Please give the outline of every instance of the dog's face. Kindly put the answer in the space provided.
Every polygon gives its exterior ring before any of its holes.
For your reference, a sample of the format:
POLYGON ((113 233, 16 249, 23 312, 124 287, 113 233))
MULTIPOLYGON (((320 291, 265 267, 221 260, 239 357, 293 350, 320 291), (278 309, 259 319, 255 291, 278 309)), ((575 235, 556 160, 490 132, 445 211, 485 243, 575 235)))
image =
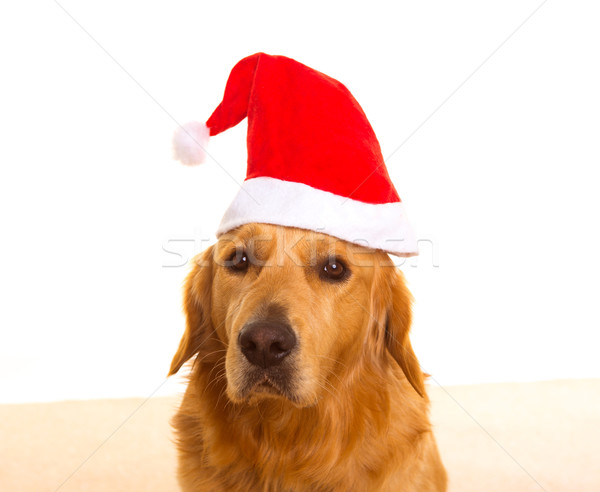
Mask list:
POLYGON ((283 398, 300 407, 313 405, 328 392, 341 372, 346 371, 367 359, 384 365, 390 354, 396 360, 415 389, 423 395, 422 374, 408 340, 410 320, 410 297, 401 277, 386 254, 342 241, 323 234, 294 228, 250 223, 227 234, 201 256, 188 278, 185 293, 187 328, 171 367, 171 373, 176 372, 184 362, 197 353, 200 361, 224 357, 227 396, 235 403, 253 404, 265 398, 283 398))

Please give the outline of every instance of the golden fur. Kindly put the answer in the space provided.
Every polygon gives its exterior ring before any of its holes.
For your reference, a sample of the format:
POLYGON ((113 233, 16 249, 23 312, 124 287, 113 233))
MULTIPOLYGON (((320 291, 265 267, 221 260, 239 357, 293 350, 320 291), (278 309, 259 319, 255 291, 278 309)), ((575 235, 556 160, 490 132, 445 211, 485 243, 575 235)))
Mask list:
POLYGON ((385 253, 374 251, 311 231, 252 223, 231 232, 198 257, 186 281, 184 299, 187 326, 169 373, 176 373, 187 360, 194 358, 187 390, 174 422, 179 453, 179 480, 184 491, 366 491, 438 492, 446 490, 446 476, 431 429, 423 375, 408 338, 411 317, 411 297, 400 274, 385 253), (298 339, 298 347, 283 365, 284 383, 267 391, 247 382, 253 368, 244 357, 237 342, 240 330, 250 321, 274 315, 288 320, 298 339), (330 281, 323 277, 323 264, 333 257, 347 267, 348 276, 342 281, 330 281), (237 260, 243 252, 250 260, 246 271, 232 270, 230 259, 237 260))

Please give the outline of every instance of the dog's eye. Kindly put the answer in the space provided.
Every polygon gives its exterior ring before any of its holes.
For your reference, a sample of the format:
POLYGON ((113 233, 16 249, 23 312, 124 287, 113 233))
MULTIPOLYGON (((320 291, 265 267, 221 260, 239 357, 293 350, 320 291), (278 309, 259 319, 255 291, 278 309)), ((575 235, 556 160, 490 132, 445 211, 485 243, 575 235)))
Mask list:
POLYGON ((230 258, 230 259, 225 262, 225 266, 232 270, 236 272, 242 272, 246 271, 250 263, 248 257, 247 253, 244 251, 236 251, 230 258))
POLYGON ((326 279, 324 280, 340 281, 346 278, 348 274, 348 270, 342 262, 335 258, 330 258, 323 266, 321 272, 321 278, 326 279))

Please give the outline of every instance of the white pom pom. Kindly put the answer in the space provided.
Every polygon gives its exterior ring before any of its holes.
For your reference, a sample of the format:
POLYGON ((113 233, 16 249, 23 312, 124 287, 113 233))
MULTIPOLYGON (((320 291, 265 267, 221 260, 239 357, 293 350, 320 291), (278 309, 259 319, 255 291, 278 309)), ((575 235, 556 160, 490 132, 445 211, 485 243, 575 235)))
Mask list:
POLYGON ((182 163, 186 165, 198 165, 205 161, 206 154, 205 149, 208 143, 210 136, 209 128, 203 123, 197 122, 189 122, 176 129, 173 138, 173 142, 174 158, 182 163))

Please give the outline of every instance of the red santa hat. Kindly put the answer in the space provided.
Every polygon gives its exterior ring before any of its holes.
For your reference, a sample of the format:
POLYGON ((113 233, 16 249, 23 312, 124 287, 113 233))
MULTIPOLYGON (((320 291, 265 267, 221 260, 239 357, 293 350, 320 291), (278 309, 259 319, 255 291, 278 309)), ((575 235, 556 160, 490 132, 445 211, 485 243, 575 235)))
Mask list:
POLYGON ((247 148, 248 158, 246 179, 224 216, 217 232, 217 237, 246 223, 265 223, 297 227, 320 232, 345 240, 400 256, 417 255, 417 245, 400 198, 388 174, 377 139, 362 109, 346 87, 336 80, 289 58, 258 53, 243 59, 231 71, 222 101, 205 124, 189 123, 177 130, 174 140, 175 157, 185 164, 198 164, 203 160, 208 139, 236 125, 247 116, 248 120, 247 148))

